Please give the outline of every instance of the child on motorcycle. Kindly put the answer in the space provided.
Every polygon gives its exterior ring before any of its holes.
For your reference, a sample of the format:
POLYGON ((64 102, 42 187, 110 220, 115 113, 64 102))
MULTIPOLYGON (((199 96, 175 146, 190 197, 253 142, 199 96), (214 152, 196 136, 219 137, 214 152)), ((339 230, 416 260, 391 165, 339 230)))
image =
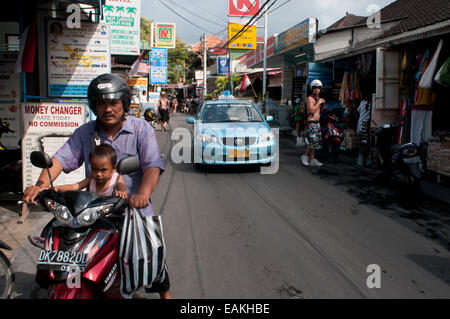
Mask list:
POLYGON ((55 190, 60 192, 71 191, 76 191, 88 188, 89 191, 105 196, 118 196, 126 199, 128 195, 123 177, 116 172, 117 153, 111 145, 101 144, 94 148, 90 155, 91 175, 82 181, 77 183, 59 186, 55 186, 55 190))

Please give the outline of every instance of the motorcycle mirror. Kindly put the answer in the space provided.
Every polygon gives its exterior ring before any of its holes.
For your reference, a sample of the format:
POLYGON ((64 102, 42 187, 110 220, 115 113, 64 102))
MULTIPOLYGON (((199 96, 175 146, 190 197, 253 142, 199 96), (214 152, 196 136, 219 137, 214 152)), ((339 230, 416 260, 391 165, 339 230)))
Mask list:
POLYGON ((53 163, 50 157, 46 153, 39 151, 34 151, 30 154, 30 158, 32 165, 44 169, 46 169, 48 174, 49 179, 51 188, 51 190, 54 190, 53 184, 50 173, 49 168, 53 167, 53 163))
POLYGON ((140 168, 140 162, 138 158, 133 156, 131 157, 125 158, 120 161, 117 166, 117 170, 120 175, 125 175, 138 171, 140 168))
POLYGON ((53 164, 51 159, 46 153, 39 151, 33 151, 30 156, 30 158, 32 165, 43 169, 50 168, 54 165, 53 164))

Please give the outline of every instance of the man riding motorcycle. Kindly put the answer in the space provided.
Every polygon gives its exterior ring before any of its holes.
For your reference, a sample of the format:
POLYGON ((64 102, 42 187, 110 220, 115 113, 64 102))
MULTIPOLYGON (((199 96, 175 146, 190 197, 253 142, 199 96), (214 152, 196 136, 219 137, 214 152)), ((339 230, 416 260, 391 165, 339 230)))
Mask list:
MULTIPOLYGON (((88 100, 90 108, 97 117, 96 121, 89 122, 76 129, 73 134, 63 146, 59 148, 52 158, 53 166, 49 169, 51 177, 54 181, 62 171, 68 173, 80 167, 85 162, 86 176, 91 176, 91 168, 89 164, 89 156, 94 145, 102 143, 110 145, 117 151, 117 160, 136 155, 141 164, 141 169, 135 173, 124 177, 125 184, 129 195, 129 207, 141 209, 144 215, 154 215, 149 199, 164 168, 153 128, 144 120, 126 116, 130 106, 131 98, 131 91, 124 80, 115 74, 103 74, 91 81, 88 90, 88 100)), ((24 201, 31 204, 38 194, 49 187, 50 181, 47 172, 43 170, 35 186, 28 186, 24 192, 24 201)), ((169 291, 170 284, 168 278, 160 285, 155 284, 150 292, 159 292, 162 298, 170 298, 169 291)))

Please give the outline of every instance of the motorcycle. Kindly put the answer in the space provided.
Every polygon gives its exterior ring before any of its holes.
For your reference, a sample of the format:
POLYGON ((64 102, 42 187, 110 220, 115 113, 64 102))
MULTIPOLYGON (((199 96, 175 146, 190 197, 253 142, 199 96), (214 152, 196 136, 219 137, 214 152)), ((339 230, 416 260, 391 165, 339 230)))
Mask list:
MULTIPOLYGON (((121 219, 125 209, 128 205, 128 200, 119 197, 109 196, 102 196, 98 194, 84 191, 55 192, 52 182, 50 189, 42 191, 38 197, 38 202, 56 217, 44 228, 42 235, 45 239, 44 248, 40 253, 37 264, 36 283, 47 290, 49 299, 93 299, 118 298, 119 256, 118 248, 120 239, 121 219)), ((120 175, 132 173, 139 169, 139 160, 135 157, 130 157, 120 161, 117 170, 120 175)), ((31 155, 31 161, 34 166, 48 170, 52 165, 50 157, 42 152, 34 151, 31 155)))
POLYGON ((331 162, 336 162, 339 156, 340 152, 340 147, 344 139, 344 135, 345 121, 343 114, 345 110, 344 108, 334 108, 331 112, 325 105, 322 110, 321 119, 322 141, 322 147, 324 151, 326 158, 331 162))
MULTIPOLYGON (((15 276, 13 270, 12 272, 11 264, 9 260, 5 254, 0 250, 0 299, 10 299, 14 291, 15 280, 15 276)), ((0 249, 12 250, 9 246, 0 240, 0 249)))
POLYGON ((13 192, 19 195, 22 191, 22 166, 20 142, 19 140, 19 149, 9 149, 1 143, 1 138, 3 134, 14 133, 14 131, 10 129, 6 122, 0 121, 0 193, 7 192, 13 192))
POLYGON ((411 187, 413 191, 420 192, 420 181, 422 174, 422 161, 420 155, 420 147, 412 143, 408 143, 401 145, 395 143, 395 139, 397 135, 398 129, 402 124, 395 123, 391 125, 387 124, 376 129, 377 143, 376 142, 377 154, 378 154, 377 159, 380 167, 388 171, 390 177, 404 185, 411 187))
POLYGON ((144 111, 144 117, 147 122, 154 128, 155 128, 157 123, 158 123, 158 113, 156 109, 149 108, 144 111))

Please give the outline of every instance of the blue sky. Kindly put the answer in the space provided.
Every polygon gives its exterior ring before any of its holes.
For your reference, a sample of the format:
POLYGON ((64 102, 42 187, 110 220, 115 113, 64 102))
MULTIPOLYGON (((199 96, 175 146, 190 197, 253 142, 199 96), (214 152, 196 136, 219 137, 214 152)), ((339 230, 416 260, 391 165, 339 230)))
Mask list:
MULTIPOLYGON (((181 39, 189 44, 197 43, 203 33, 214 34, 220 38, 227 38, 226 28, 228 20, 227 12, 228 0, 142 0, 142 15, 157 22, 176 22, 176 32, 181 39), (185 18, 197 26, 192 25, 163 5, 161 1, 185 18)), ((316 17, 319 21, 319 30, 326 28, 344 16, 348 12, 356 15, 367 16, 372 13, 367 9, 376 5, 381 9, 395 0, 284 0, 278 0, 271 9, 268 20, 268 35, 270 36, 276 33, 280 33, 309 17, 316 17), (275 10, 279 5, 283 5, 275 10)), ((258 26, 263 26, 264 18, 258 20, 258 26)), ((258 35, 263 36, 263 29, 259 29, 258 35)), ((261 4, 266 0, 260 0, 261 4)))

